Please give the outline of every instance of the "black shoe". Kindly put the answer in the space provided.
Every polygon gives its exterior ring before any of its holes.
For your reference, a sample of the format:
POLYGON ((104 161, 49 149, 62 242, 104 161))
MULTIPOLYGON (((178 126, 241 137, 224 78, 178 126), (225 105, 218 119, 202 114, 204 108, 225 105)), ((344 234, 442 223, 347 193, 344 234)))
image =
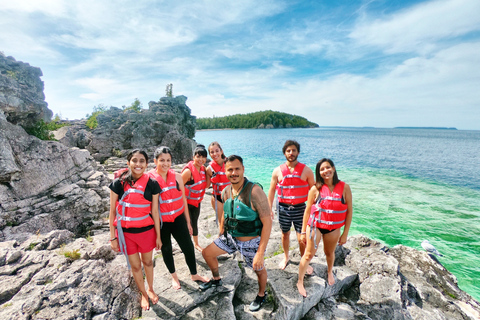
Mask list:
POLYGON ((203 291, 208 289, 212 287, 212 286, 215 287, 222 286, 222 280, 220 279, 211 279, 207 282, 203 283, 199 285, 199 288, 203 291))
POLYGON ((253 312, 259 310, 266 300, 267 294, 267 292, 264 293, 266 294, 262 297, 261 297, 257 295, 254 301, 250 304, 249 309, 249 310, 253 312))

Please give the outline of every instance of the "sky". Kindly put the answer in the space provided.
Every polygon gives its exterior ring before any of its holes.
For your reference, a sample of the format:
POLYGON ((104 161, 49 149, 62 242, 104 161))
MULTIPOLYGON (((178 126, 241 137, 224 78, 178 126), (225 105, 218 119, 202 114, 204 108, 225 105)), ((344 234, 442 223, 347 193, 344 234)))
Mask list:
POLYGON ((44 0, 0 0, 0 52, 42 69, 47 104, 51 110, 65 119, 80 119, 92 112, 94 106, 129 106, 137 97, 147 109, 149 101, 158 101, 165 93, 166 84, 173 83, 173 95, 185 95, 193 116, 201 117, 221 116, 265 110, 273 110, 300 115, 322 126, 425 127, 453 127, 466 130, 480 130, 480 0, 450 0, 416 1, 406 0, 330 1, 263 0, 223 1, 160 1, 85 0, 81 1, 44 0))

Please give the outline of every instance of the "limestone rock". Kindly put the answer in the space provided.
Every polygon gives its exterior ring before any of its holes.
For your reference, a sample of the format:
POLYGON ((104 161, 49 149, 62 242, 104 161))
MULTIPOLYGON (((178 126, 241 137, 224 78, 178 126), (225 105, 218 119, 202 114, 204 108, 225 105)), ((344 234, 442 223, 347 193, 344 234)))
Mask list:
POLYGON ((52 115, 52 111, 47 108, 47 103, 44 101, 45 97, 43 92, 44 84, 40 79, 42 72, 39 68, 33 67, 28 64, 20 61, 16 61, 13 57, 6 57, 0 52, 0 110, 4 112, 7 120, 12 123, 20 125, 24 127, 30 127, 40 120, 49 121, 52 115))

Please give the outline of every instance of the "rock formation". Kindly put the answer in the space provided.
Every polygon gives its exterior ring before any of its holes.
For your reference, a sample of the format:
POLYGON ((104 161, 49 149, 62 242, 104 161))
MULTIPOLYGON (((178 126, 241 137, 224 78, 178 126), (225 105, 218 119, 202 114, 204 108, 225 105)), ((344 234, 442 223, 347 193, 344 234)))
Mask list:
POLYGON ((191 111, 185 103, 187 99, 184 95, 173 97, 162 97, 159 102, 149 102, 149 108, 137 112, 133 110, 124 110, 114 107, 97 116, 98 127, 92 130, 85 125, 85 121, 73 121, 71 126, 63 127, 55 132, 55 138, 67 146, 87 149, 95 159, 102 162, 108 158, 119 154, 124 155, 123 151, 138 148, 145 149, 152 154, 155 148, 161 146, 167 146, 172 149, 173 161, 177 163, 187 162, 191 157, 195 143, 192 139, 195 134, 195 117, 190 115, 191 111))
POLYGON ((0 110, 4 112, 6 119, 11 123, 20 125, 26 128, 31 127, 40 120, 49 121, 52 115, 52 111, 47 108, 43 91, 44 85, 40 78, 43 72, 38 68, 32 67, 27 63, 17 61, 12 57, 6 57, 0 51, 0 110))
MULTIPOLYGON (((330 286, 326 285, 326 261, 320 249, 313 261, 314 275, 306 278, 307 299, 297 293, 298 264, 300 259, 298 248, 293 249, 290 263, 285 270, 280 270, 278 264, 283 256, 277 252, 281 245, 280 226, 275 222, 265 257, 268 276, 267 290, 270 297, 259 312, 253 313, 247 307, 255 297, 257 289, 256 274, 246 267, 240 255, 222 256, 219 261, 224 286, 200 291, 197 284, 191 280, 183 255, 179 249, 174 247, 176 268, 182 288, 178 291, 171 288, 170 276, 159 253, 154 254, 154 288, 159 297, 159 303, 146 312, 141 312, 137 287, 129 275, 124 256, 111 252, 106 231, 90 237, 75 239, 70 231, 57 231, 32 236, 22 243, 12 241, 0 243, 0 319, 130 319, 142 316, 142 319, 367 319, 478 319, 480 315, 480 304, 458 288, 455 277, 427 254, 401 245, 390 248, 360 235, 350 237, 345 246, 337 248, 334 272, 337 284, 330 286)), ((202 246, 210 245, 218 231, 208 196, 202 203, 202 210, 199 222, 199 239, 202 246)), ((196 251, 198 274, 210 277, 210 272, 200 253, 196 251)), ((291 244, 297 245, 292 233, 291 244)))

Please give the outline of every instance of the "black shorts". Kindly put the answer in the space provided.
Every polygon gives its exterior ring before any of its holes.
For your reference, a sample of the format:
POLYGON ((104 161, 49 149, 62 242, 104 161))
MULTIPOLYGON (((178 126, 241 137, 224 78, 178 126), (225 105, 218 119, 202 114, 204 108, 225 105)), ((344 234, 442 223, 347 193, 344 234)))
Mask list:
POLYGON ((223 203, 223 201, 221 195, 215 195, 214 198, 215 196, 216 200, 222 203, 223 203))

